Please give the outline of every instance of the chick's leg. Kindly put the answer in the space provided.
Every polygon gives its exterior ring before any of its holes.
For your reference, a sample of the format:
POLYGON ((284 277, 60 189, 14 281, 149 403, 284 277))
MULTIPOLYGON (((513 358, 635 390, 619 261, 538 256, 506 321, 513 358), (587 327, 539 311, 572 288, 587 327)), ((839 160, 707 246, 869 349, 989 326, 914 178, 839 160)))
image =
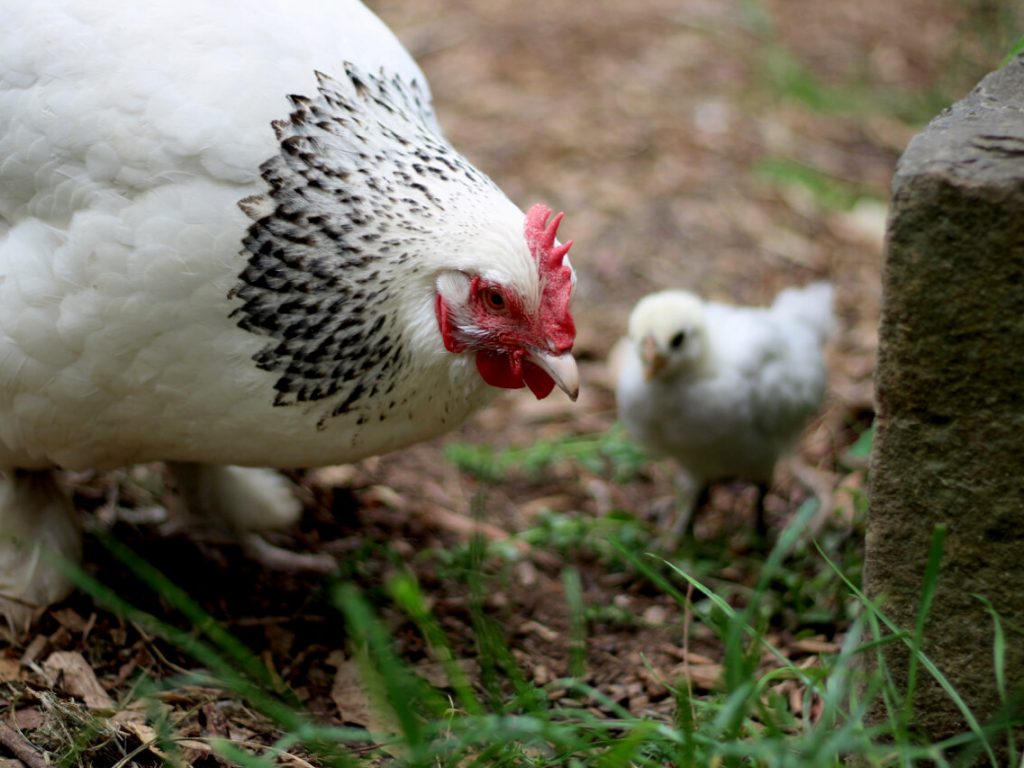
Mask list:
POLYGON ((755 506, 755 530, 758 540, 762 542, 766 542, 768 535, 768 528, 766 518, 765 502, 770 489, 770 483, 760 483, 756 485, 757 491, 757 496, 755 506))
POLYGON ((676 479, 676 493, 670 514, 665 515, 662 520, 662 527, 666 528, 658 538, 658 545, 665 550, 675 550, 686 536, 693 534, 695 516, 710 500, 710 486, 681 472, 676 479))
POLYGON ((60 559, 78 564, 81 557, 81 531, 69 499, 59 487, 52 472, 48 470, 7 470, 0 477, 0 616, 13 631, 23 631, 47 606, 60 600, 70 593, 72 585, 59 566, 60 559))

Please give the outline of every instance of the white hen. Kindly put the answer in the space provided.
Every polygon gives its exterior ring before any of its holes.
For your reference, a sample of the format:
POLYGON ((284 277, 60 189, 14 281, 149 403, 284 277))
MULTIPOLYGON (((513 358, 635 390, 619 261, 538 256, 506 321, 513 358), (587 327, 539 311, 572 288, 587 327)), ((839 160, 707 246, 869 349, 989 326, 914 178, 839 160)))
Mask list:
POLYGON ((653 454, 675 458, 701 495, 677 519, 674 534, 682 533, 712 482, 728 479, 741 479, 757 483, 761 492, 758 507, 758 530, 764 534, 763 497, 778 457, 788 449, 821 404, 827 380, 822 348, 834 325, 831 285, 817 282, 802 289, 788 289, 779 294, 771 307, 738 307, 704 301, 689 292, 671 290, 648 295, 635 306, 630 316, 628 338, 617 385, 618 414, 629 434, 653 454))
POLYGON ((190 504, 246 530, 288 522, 299 512, 282 482, 269 471, 222 465, 293 467, 346 462, 432 437, 457 425, 499 388, 528 387, 541 398, 557 384, 574 398, 578 387, 569 304, 575 278, 549 210, 538 204, 526 215, 441 137, 423 74, 390 31, 357 0, 155 0, 33 0, 0 6, 0 470, 0 614, 19 625, 68 591, 68 584, 42 553, 47 548, 75 559, 80 545, 75 518, 51 476, 50 468, 106 468, 148 460, 171 461, 190 504))

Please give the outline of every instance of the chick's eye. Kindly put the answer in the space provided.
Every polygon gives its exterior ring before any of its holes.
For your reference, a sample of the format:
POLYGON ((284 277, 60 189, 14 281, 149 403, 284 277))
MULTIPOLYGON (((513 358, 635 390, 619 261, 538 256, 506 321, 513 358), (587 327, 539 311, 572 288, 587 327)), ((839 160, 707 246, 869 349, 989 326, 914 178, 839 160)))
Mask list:
POLYGON ((686 334, 682 331, 678 331, 670 340, 670 345, 672 349, 679 349, 682 345, 686 338, 686 334))
POLYGON ((481 293, 484 304, 491 310, 497 312, 502 312, 506 310, 507 304, 504 296, 499 290, 492 288, 486 288, 481 293))

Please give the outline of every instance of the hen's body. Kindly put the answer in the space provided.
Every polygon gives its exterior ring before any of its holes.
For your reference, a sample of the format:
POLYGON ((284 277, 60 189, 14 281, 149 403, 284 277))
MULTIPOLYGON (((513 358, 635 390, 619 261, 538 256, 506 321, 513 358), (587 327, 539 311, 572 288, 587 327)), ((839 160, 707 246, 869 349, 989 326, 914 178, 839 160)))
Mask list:
MULTIPOLYGON (((431 290, 420 289, 436 277, 426 270, 396 284, 384 326, 375 334, 372 305, 344 341, 350 348, 378 344, 381 356, 406 364, 400 377, 396 366, 375 376, 377 392, 346 412, 324 419, 343 397, 271 408, 281 371, 258 368, 252 361, 268 344, 267 336, 242 329, 226 300, 247 263, 242 243, 250 222, 237 203, 265 190, 259 166, 280 151, 270 123, 288 114, 287 94, 317 95, 316 67, 344 78, 344 59, 374 73, 384 66, 427 92, 418 68, 387 30, 357 2, 300 3, 287 13, 280 3, 119 3, 117 13, 101 14, 102 2, 47 3, 47 13, 19 3, 0 13, 0 27, 9 31, 0 41, 0 210, 4 231, 0 236, 0 467, 108 467, 154 459, 288 466, 321 464, 388 450, 438 433, 455 424, 490 395, 468 358, 453 366, 439 338, 413 339, 436 328, 431 290), (412 359, 401 349, 413 343, 427 352, 412 359), (314 25, 295 18, 302 12, 318 14, 314 25), (152 41, 150 29, 175 30, 152 41)), ((366 301, 374 286, 351 286, 346 313, 366 301)), ((323 362, 327 374, 345 359, 343 349, 323 362)), ((425 100, 424 119, 433 121, 425 100)))
MULTIPOLYGON (((574 330, 568 308, 573 272, 541 205, 526 216, 440 136, 423 74, 390 31, 356 0, 159 1, 39 0, 0 8, 0 463, 12 491, 0 499, 0 593, 0 615, 23 617, 4 597, 42 605, 63 593, 66 584, 44 589, 37 572, 39 550, 59 527, 55 548, 73 556, 78 539, 49 481, 12 470, 110 467, 150 460, 207 464, 291 467, 346 462, 426 439, 453 428, 501 387, 528 386, 541 397, 556 383, 575 397, 574 330)), ((209 468, 184 473, 195 503, 246 528, 286 520, 298 510, 265 475, 209 468)))

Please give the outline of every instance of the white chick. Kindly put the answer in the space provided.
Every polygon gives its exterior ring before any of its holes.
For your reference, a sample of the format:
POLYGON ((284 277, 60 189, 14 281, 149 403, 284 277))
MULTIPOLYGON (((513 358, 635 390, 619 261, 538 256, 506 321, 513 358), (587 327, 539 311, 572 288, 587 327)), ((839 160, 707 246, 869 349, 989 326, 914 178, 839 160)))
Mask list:
POLYGON ((827 381, 822 349, 834 326, 832 285, 821 282, 782 291, 770 307, 739 307, 705 301, 687 291, 669 290, 647 295, 633 308, 617 388, 618 415, 630 435, 653 454, 675 458, 699 494, 678 516, 672 534, 681 535, 706 497, 710 484, 727 479, 742 479, 758 484, 757 529, 762 538, 767 532, 762 504, 777 460, 792 444, 821 404, 827 381))

